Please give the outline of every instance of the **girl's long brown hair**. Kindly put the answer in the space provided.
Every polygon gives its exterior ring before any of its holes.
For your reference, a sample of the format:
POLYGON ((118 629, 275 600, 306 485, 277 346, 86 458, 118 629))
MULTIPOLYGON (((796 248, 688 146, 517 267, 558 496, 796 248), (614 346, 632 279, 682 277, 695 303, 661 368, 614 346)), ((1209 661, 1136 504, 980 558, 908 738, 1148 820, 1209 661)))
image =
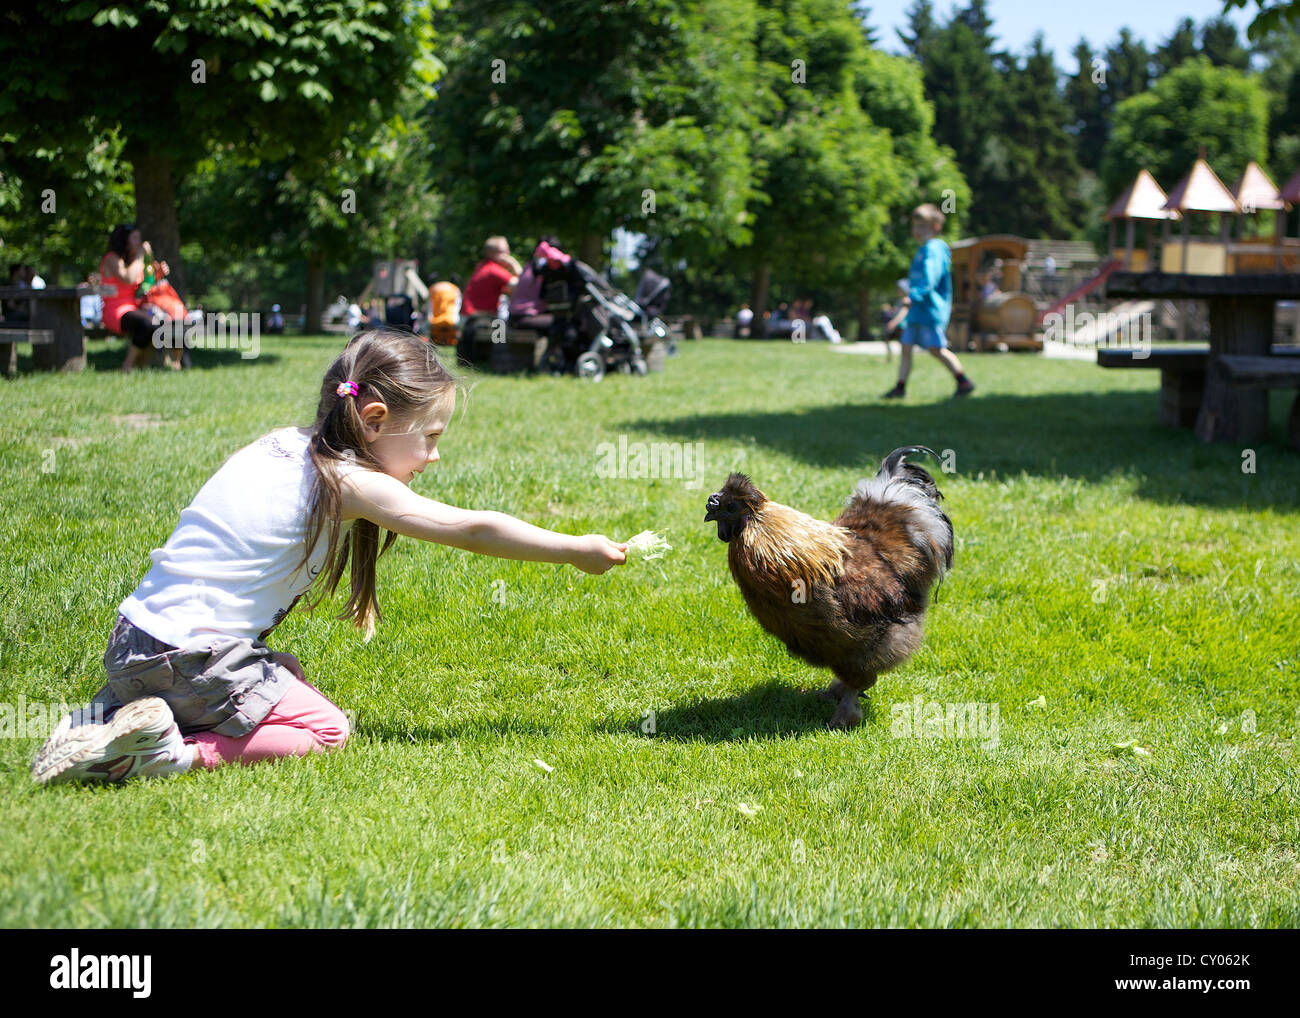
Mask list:
POLYGON ((398 536, 389 531, 380 547, 379 526, 363 518, 354 519, 350 533, 339 543, 342 507, 338 462, 355 463, 382 472, 383 468, 364 439, 359 409, 376 400, 385 404, 397 429, 424 421, 454 401, 457 380, 438 362, 434 347, 411 334, 381 329, 358 333, 325 373, 308 451, 317 472, 310 492, 305 548, 301 567, 306 568, 322 532, 329 531, 326 555, 318 575, 326 577, 304 607, 309 611, 334 592, 350 559, 350 597, 339 618, 350 618, 370 639, 381 616, 376 593, 376 561, 398 536), (340 382, 355 382, 357 395, 337 395, 340 382))

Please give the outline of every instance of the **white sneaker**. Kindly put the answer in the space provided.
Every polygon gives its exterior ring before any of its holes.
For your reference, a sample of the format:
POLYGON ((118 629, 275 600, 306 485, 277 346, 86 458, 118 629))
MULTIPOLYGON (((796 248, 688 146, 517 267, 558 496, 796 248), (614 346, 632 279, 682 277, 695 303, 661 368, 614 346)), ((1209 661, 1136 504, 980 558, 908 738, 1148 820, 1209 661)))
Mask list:
POLYGON ((37 755, 31 767, 32 776, 38 783, 55 783, 75 780, 121 782, 133 777, 154 777, 182 773, 190 768, 193 750, 184 743, 170 708, 159 697, 148 697, 130 702, 117 711, 109 723, 74 725, 69 716, 60 722, 37 755))

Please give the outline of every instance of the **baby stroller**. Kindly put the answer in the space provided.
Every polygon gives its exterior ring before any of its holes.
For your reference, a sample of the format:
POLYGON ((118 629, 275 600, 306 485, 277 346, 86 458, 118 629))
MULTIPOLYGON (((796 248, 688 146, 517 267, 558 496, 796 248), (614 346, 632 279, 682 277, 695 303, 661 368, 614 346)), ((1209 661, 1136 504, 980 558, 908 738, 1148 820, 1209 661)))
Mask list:
POLYGON ((666 356, 676 356, 677 352, 676 340, 660 317, 665 312, 671 291, 671 281, 651 269, 646 268, 643 273, 638 285, 633 301, 641 310, 640 336, 643 341, 648 337, 653 337, 658 341, 664 343, 666 356))
POLYGON ((570 317, 563 338, 553 337, 546 364, 553 372, 575 372, 581 378, 598 382, 611 369, 645 376, 648 370, 640 339, 651 334, 665 340, 669 332, 662 322, 650 315, 637 303, 618 290, 602 275, 576 258, 573 263, 580 286, 576 299, 569 310, 570 317))

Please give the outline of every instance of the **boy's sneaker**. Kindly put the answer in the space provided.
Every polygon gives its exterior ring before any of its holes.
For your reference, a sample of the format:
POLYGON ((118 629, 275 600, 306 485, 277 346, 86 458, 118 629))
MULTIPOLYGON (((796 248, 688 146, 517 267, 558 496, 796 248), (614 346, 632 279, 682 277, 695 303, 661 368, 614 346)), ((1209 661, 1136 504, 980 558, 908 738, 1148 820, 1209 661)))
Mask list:
POLYGON ((169 706, 159 697, 148 697, 133 701, 120 708, 107 724, 74 724, 72 715, 63 719, 38 753, 31 767, 32 777, 39 783, 55 783, 75 780, 121 782, 133 777, 154 777, 181 773, 189 769, 194 749, 185 744, 169 706))
POLYGON ((974 391, 975 385, 968 378, 958 383, 957 389, 954 393, 954 398, 963 397, 968 395, 974 391))
POLYGON ((897 399, 905 397, 905 386, 901 384, 897 384, 891 389, 882 396, 883 399, 897 399))

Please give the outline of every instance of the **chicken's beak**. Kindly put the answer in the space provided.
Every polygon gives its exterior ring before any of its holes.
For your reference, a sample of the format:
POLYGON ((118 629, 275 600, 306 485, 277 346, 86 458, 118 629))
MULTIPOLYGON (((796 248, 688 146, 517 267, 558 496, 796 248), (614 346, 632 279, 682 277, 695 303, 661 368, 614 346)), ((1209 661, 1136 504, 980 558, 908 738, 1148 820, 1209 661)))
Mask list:
POLYGON ((707 522, 717 520, 721 504, 721 499, 716 493, 708 498, 706 514, 703 521, 707 522))

